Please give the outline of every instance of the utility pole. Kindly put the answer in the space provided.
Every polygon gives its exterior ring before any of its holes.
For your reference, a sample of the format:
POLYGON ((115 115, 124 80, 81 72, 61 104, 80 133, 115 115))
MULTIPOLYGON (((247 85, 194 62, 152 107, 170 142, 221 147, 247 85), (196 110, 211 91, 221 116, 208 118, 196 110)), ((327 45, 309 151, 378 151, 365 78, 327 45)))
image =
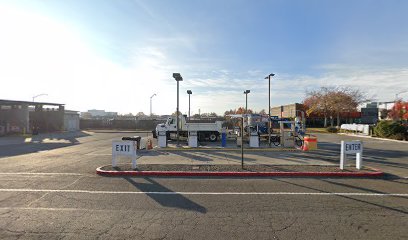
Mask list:
POLYGON ((155 94, 153 94, 150 98, 150 116, 152 116, 152 98, 157 95, 155 94))

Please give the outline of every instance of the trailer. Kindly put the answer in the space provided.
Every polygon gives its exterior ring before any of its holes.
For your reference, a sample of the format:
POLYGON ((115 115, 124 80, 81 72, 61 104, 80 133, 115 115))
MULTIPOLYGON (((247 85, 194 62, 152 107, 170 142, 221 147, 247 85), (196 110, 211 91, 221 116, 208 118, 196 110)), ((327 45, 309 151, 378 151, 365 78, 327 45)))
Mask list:
MULTIPOLYGON (((223 121, 217 121, 213 123, 191 122, 187 122, 185 114, 184 115, 179 116, 179 135, 182 137, 188 137, 188 132, 197 132, 198 140, 203 142, 205 139, 209 139, 209 141, 213 142, 217 141, 219 137, 222 130, 222 125, 223 121)), ((158 124, 153 132, 153 136, 156 138, 159 132, 166 132, 167 139, 171 139, 171 134, 177 134, 177 125, 176 118, 177 117, 173 116, 168 118, 166 122, 162 124, 158 124)))

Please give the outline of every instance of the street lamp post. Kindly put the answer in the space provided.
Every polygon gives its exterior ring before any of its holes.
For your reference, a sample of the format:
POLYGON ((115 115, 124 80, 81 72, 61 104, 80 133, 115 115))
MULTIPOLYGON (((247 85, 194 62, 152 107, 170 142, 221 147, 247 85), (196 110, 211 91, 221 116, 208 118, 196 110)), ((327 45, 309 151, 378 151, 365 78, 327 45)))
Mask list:
POLYGON ((246 90, 243 92, 246 96, 246 103, 245 110, 245 114, 247 114, 247 96, 250 92, 250 90, 246 90))
POLYGON ((190 96, 192 93, 192 91, 191 90, 187 90, 187 94, 189 95, 189 109, 188 113, 189 119, 190 121, 190 96))
MULTIPOLYGON (((244 93, 246 96, 246 101, 245 110, 245 114, 249 113, 248 112, 247 105, 247 97, 250 92, 250 90, 245 90, 244 93)), ((244 122, 244 118, 242 118, 242 134, 243 136, 243 131, 244 127, 243 126, 244 122)), ((248 137, 249 135, 249 131, 248 132, 248 137)), ((241 139, 242 141, 242 137, 241 135, 241 139)), ((249 130, 249 128, 247 129, 249 130)), ((243 145, 243 142, 242 143, 243 145)))
POLYGON ((269 123, 268 129, 269 141, 268 139, 269 144, 269 148, 271 145, 271 126, 272 128, 271 119, 271 107, 270 98, 271 100, 270 91, 271 90, 270 87, 271 82, 270 84, 271 77, 276 76, 274 75, 276 74, 272 73, 270 74, 266 77, 264 78, 269 80, 269 86, 268 90, 269 88, 268 101, 269 102, 268 109, 268 125, 269 123))
POLYGON ((152 99, 155 95, 156 96, 158 95, 154 94, 150 97, 150 116, 152 116, 152 99))
POLYGON ((177 146, 179 146, 179 82, 184 80, 183 79, 181 75, 180 74, 180 73, 173 73, 173 78, 176 80, 177 84, 177 101, 176 118, 177 136, 177 146))
POLYGON ((35 98, 36 98, 40 96, 48 96, 48 94, 40 94, 32 97, 32 102, 34 102, 35 98))

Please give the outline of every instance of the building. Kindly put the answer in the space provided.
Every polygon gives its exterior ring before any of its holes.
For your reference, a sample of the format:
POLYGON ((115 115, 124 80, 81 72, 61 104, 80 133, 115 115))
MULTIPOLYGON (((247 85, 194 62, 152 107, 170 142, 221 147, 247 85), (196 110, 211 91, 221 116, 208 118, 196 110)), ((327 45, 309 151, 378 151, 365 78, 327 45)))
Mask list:
POLYGON ((361 110, 361 123, 364 124, 376 124, 378 121, 380 113, 377 103, 369 103, 365 105, 367 106, 366 107, 362 107, 361 110))
POLYGON ((92 118, 97 117, 95 118, 102 117, 100 118, 107 117, 115 117, 119 114, 116 112, 105 112, 105 110, 101 110, 91 109, 93 110, 88 110, 87 112, 92 118))
POLYGON ((304 108, 303 104, 298 103, 294 103, 294 104, 285 105, 274 107, 271 108, 271 116, 272 116, 280 118, 294 118, 297 116, 302 116, 302 114, 306 114, 304 112, 304 108))
POLYGON ((34 133, 41 133, 61 131, 69 128, 71 132, 75 129, 79 129, 79 116, 77 112, 71 111, 65 111, 64 104, 55 103, 37 102, 6 100, 0 100, 0 135, 34 133), (74 121, 77 117, 77 122, 74 121))
MULTIPOLYGON (((306 121, 306 125, 310 127, 324 127, 324 115, 317 113, 312 113, 307 116, 304 105, 299 103, 290 104, 286 105, 271 107, 271 116, 279 118, 290 118, 301 117, 305 116, 306 121)), ((340 115, 340 124, 345 123, 361 123, 361 118, 362 112, 341 112, 340 115)), ((332 118, 327 115, 327 123, 329 126, 333 120, 333 125, 337 125, 337 115, 332 118)))
POLYGON ((69 132, 78 131, 80 130, 80 119, 78 111, 72 111, 66 110, 64 114, 64 130, 69 132))

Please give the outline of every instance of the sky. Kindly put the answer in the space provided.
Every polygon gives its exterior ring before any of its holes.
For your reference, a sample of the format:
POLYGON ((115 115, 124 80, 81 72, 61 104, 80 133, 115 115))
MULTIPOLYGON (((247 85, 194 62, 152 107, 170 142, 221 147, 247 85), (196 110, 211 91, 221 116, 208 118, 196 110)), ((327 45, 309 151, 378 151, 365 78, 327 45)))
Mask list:
POLYGON ((180 84, 180 112, 188 113, 188 90, 192 90, 191 114, 215 112, 221 115, 227 110, 245 106, 245 89, 251 91, 248 95, 248 108, 258 111, 268 108, 268 80, 263 79, 270 73, 276 74, 271 80, 271 107, 303 101, 306 92, 324 86, 348 86, 360 89, 375 101, 393 101, 398 93, 401 98, 408 100, 408 1, 400 0, 344 0, 340 1, 320 0, 297 1, 231 0, 150 0, 146 1, 140 0, 0 0, 0 99, 21 100, 31 101, 36 95, 35 101, 62 103, 70 110, 85 111, 92 109, 102 109, 126 114, 142 112, 150 114, 150 96, 158 94, 152 98, 153 114, 170 114, 177 109, 177 83, 172 77, 173 72, 181 73, 183 80, 180 84))

